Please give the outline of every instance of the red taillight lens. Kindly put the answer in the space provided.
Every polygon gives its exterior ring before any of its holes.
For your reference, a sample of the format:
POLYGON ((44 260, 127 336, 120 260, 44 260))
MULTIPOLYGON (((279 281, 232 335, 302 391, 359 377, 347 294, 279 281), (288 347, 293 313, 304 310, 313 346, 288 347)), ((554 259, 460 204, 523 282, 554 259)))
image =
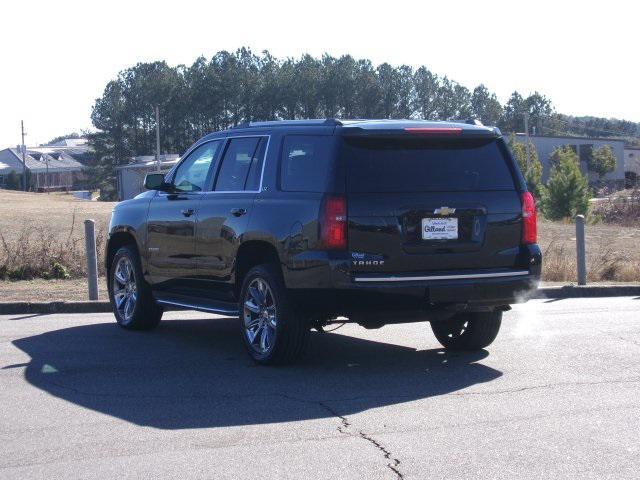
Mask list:
POLYGON ((408 133, 423 135, 446 136, 460 135, 462 132, 462 128, 456 127, 411 127, 403 129, 408 133))
POLYGON ((339 196, 328 196, 325 197, 321 215, 321 242, 323 247, 327 249, 347 249, 347 217, 346 198, 339 196))
POLYGON ((523 221, 522 238, 522 244, 533 244, 537 243, 537 214, 534 196, 529 192, 525 192, 521 194, 523 221))

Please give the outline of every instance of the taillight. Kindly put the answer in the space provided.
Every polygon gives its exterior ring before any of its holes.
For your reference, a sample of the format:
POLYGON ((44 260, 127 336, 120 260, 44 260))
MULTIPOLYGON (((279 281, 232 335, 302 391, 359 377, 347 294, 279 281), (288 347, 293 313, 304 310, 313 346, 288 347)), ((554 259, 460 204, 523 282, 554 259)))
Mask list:
POLYGON ((327 249, 338 250, 347 248, 347 216, 346 199, 341 196, 326 196, 324 200, 320 219, 321 239, 322 246, 327 249))
POLYGON ((456 136, 462 134, 462 128, 458 127, 410 127, 403 129, 408 133, 422 135, 447 136, 456 136))
POLYGON ((537 243, 537 216, 534 196, 529 192, 525 192, 521 194, 523 222, 522 237, 522 244, 533 244, 537 243))

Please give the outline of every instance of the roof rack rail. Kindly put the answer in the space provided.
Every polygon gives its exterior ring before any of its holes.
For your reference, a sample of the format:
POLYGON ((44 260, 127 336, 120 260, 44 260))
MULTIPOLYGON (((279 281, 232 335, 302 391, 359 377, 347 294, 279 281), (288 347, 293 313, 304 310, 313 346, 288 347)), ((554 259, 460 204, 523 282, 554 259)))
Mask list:
POLYGON ((484 124, 478 119, 472 117, 464 120, 463 123, 473 125, 480 126, 484 126, 484 124))
POLYGON ((231 129, 242 129, 254 127, 280 127, 300 125, 305 125, 342 126, 343 124, 340 120, 333 118, 328 118, 324 119, 307 119, 285 120, 254 121, 244 122, 229 128, 231 129))

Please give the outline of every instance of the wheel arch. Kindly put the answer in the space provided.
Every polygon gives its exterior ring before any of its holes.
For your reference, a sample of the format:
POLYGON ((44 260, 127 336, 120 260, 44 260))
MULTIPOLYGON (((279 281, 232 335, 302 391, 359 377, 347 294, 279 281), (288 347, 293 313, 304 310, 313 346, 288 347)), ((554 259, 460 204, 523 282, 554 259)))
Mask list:
POLYGON ((105 270, 107 273, 107 279, 110 272, 111 264, 116 253, 120 248, 126 245, 131 245, 136 251, 142 261, 140 250, 135 236, 131 230, 124 229, 114 231, 110 234, 105 254, 105 270))
POLYGON ((280 257, 276 248, 272 243, 264 240, 249 240, 242 243, 239 247, 236 255, 236 259, 234 271, 235 281, 235 290, 236 296, 239 296, 240 289, 242 288, 242 283, 246 275, 253 266, 265 263, 271 263, 275 265, 282 274, 282 269, 280 257))

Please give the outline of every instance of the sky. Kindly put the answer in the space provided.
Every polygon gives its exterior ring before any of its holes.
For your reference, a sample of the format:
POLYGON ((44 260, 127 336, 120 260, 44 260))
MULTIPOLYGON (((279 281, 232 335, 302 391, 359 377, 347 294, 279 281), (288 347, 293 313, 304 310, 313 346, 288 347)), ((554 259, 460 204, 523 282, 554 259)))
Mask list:
POLYGON ((468 1, 464 0, 414 1, 262 1, 247 0, 228 2, 181 0, 177 2, 129 0, 91 1, 60 1, 4 0, 0 5, 0 149, 20 143, 20 120, 25 120, 26 145, 37 145, 59 135, 91 128, 90 109, 108 83, 118 72, 139 62, 165 60, 171 65, 190 64, 200 55, 210 58, 215 52, 247 46, 256 52, 268 50, 277 57, 300 57, 303 53, 345 55, 398 65, 425 66, 472 89, 482 82, 504 103, 515 89, 525 95, 536 90, 551 98, 558 112, 576 115, 591 115, 640 121, 640 62, 637 57, 640 44, 640 7, 633 0, 583 1, 468 1))

